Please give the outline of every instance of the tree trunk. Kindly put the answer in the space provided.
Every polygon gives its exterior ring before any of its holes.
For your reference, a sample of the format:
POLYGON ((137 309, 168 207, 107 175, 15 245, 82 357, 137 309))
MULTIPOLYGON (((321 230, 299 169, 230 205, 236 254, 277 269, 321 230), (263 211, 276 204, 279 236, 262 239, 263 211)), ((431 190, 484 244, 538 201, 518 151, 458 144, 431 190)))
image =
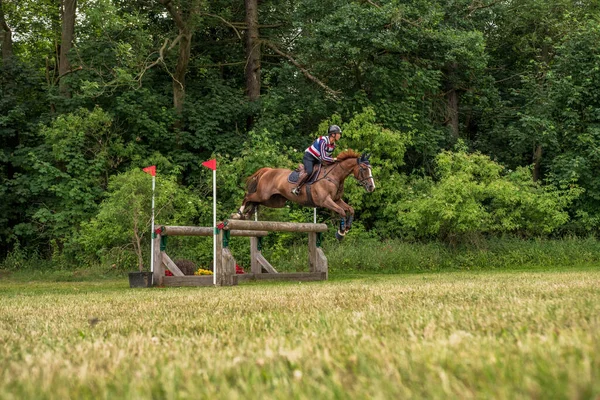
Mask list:
POLYGON ((448 66, 447 75, 448 84, 447 99, 447 117, 446 119, 451 129, 452 135, 455 139, 459 139, 459 99, 458 94, 455 88, 453 83, 455 72, 457 68, 457 63, 453 63, 448 66))
POLYGON ((534 166, 533 171, 533 181, 536 182, 540 179, 541 173, 541 163, 543 150, 541 145, 537 144, 535 147, 533 155, 534 166))
POLYGON ((3 0, 0 0, 0 37, 2 40, 2 59, 5 65, 11 57, 13 53, 12 48, 12 33, 5 19, 4 12, 3 4, 3 0))
POLYGON ((182 31, 180 31, 179 54, 173 82, 174 107, 178 114, 182 114, 185 101, 185 76, 187 72, 190 58, 192 33, 187 28, 182 31))
POLYGON ((71 71, 71 66, 68 58, 68 54, 72 47, 74 37, 75 19, 76 14, 77 0, 63 0, 62 3, 61 17, 62 21, 61 42, 59 60, 59 86, 62 96, 71 97, 70 89, 62 78, 71 71))
POLYGON ((455 89, 451 89, 448 93, 447 97, 448 105, 448 115, 449 125, 451 129, 452 135, 455 139, 459 139, 459 130, 458 107, 458 95, 455 89))
MULTIPOLYGON (((256 101, 260 98, 261 85, 260 74, 261 64, 261 47, 258 20, 258 0, 245 0, 246 16, 245 48, 246 56, 245 76, 246 82, 246 94, 250 102, 256 101)), ((250 114, 247 118, 246 125, 247 130, 251 130, 254 124, 254 115, 250 114)))
POLYGON ((260 96, 261 83, 260 78, 261 59, 260 40, 258 22, 258 7, 257 0, 245 0, 247 30, 246 31, 246 58, 247 58, 245 71, 246 83, 246 89, 247 95, 250 101, 256 101, 260 96))
MULTIPOLYGON (((182 14, 181 9, 177 9, 174 5, 171 0, 157 0, 167 9, 179 31, 179 51, 176 69, 173 78, 173 102, 176 112, 180 115, 182 114, 185 102, 185 76, 187 73, 190 57, 193 32, 189 22, 193 20, 195 15, 197 15, 200 11, 201 0, 193 0, 190 7, 187 15, 182 14)), ((175 122, 175 128, 181 128, 182 122, 180 118, 175 122)))

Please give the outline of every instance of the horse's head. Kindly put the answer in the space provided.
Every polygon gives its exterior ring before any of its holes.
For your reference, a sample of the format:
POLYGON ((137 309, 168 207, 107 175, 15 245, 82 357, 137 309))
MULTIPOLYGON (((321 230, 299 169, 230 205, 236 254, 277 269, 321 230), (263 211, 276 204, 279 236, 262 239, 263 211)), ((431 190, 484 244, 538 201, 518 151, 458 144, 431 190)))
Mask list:
POLYGON ((357 162, 358 166, 354 170, 354 176, 365 189, 368 192, 373 192, 375 188, 374 177, 373 179, 372 172, 370 162, 369 163, 370 154, 364 154, 357 158, 357 162))

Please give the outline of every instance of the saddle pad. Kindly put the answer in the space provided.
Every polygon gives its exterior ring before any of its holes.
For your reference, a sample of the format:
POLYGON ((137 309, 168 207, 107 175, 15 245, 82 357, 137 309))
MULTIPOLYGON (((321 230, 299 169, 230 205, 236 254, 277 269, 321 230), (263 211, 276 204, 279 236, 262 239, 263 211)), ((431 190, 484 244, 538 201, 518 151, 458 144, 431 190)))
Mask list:
POLYGON ((288 182, 293 184, 298 182, 299 174, 299 172, 295 170, 296 171, 292 171, 290 175, 289 173, 288 179, 288 182))
MULTIPOLYGON (((289 174, 287 179, 289 183, 294 184, 298 182, 299 175, 299 171, 298 170, 294 170, 289 174)), ((313 173, 306 183, 307 184, 313 183, 319 175, 320 170, 323 164, 319 164, 313 171, 313 173)))

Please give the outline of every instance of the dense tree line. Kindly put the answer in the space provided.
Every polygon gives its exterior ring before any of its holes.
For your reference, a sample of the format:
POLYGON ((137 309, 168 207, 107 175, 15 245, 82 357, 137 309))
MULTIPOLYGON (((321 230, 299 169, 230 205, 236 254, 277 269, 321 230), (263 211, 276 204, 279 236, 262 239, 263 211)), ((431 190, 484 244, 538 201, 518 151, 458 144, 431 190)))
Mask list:
POLYGON ((0 136, 3 144, 0 162, 0 222, 5 228, 0 241, 5 256, 17 246, 45 254, 94 252, 91 225, 101 231, 102 202, 118 191, 116 177, 151 164, 180 188, 178 199, 198 199, 192 208, 174 218, 181 222, 200 223, 208 214, 209 176, 200 163, 212 157, 219 157, 220 212, 226 217, 242 198, 242 179, 261 166, 292 166, 301 160, 301 151, 331 122, 343 126, 342 146, 371 152, 379 190, 367 197, 350 181, 347 190, 363 228, 383 237, 455 240, 473 235, 510 233, 524 236, 596 232, 600 224, 600 181, 594 176, 600 164, 600 4, 595 0, 452 0, 308 0, 300 2, 287 0, 0 0, 0 136))

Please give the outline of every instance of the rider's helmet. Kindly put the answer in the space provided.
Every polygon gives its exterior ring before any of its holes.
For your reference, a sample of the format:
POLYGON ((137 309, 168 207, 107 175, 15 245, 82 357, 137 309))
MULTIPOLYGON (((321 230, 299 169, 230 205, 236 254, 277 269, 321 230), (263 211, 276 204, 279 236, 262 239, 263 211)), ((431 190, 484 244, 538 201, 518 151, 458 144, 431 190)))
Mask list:
POLYGON ((336 133, 340 133, 341 134, 342 132, 339 126, 337 125, 330 125, 328 129, 328 134, 331 135, 336 133))

